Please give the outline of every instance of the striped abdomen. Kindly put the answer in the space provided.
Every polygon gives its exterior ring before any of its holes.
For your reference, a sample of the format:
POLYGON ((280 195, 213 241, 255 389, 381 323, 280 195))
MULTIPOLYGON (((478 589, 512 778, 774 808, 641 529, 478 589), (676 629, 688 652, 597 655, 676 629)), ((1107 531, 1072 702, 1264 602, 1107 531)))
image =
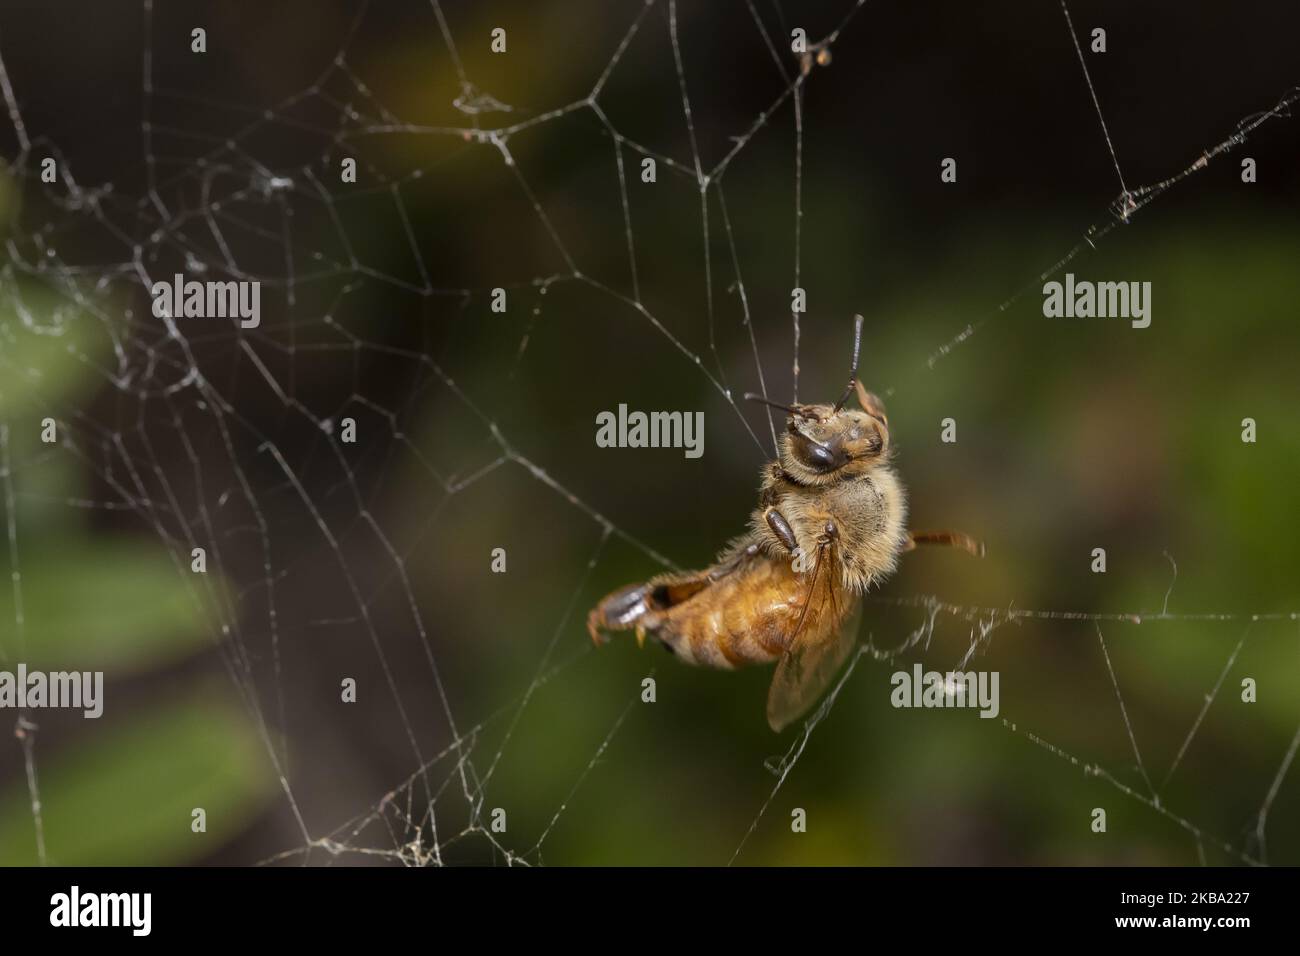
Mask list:
POLYGON ((685 662, 729 670, 744 664, 770 663, 782 656, 797 628, 816 634, 838 625, 848 607, 841 588, 833 600, 826 585, 833 575, 820 574, 817 593, 808 598, 813 575, 796 573, 788 562, 759 553, 739 560, 727 571, 722 563, 704 572, 662 575, 644 584, 622 589, 608 596, 592 611, 587 624, 594 640, 601 641, 601 632, 634 629, 640 638, 649 636, 661 642, 685 662))

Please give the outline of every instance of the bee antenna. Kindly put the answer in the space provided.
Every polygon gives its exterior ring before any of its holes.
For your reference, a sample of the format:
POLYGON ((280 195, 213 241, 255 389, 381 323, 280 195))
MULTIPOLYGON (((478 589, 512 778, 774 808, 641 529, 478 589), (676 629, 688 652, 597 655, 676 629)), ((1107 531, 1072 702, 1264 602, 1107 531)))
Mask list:
POLYGON ((792 415, 796 415, 808 417, 807 413, 799 409, 772 401, 762 396, 755 393, 745 393, 743 397, 745 400, 758 402, 784 411, 792 415))
POLYGON ((839 412, 851 396, 856 386, 860 352, 860 343, 863 320, 862 315, 858 314, 854 316, 855 322, 855 332, 852 361, 849 381, 845 393, 834 407, 833 414, 839 412))

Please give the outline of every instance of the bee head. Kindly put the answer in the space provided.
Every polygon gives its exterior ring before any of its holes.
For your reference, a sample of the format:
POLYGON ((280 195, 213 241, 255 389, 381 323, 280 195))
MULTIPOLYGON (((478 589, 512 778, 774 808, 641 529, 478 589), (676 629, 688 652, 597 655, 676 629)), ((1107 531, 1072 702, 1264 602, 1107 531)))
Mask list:
POLYGON ((875 396, 856 386, 863 409, 848 409, 830 405, 795 406, 788 419, 781 451, 782 465, 791 475, 807 484, 819 484, 855 476, 869 470, 887 458, 890 450, 888 425, 883 407, 875 396))
POLYGON ((848 387, 836 405, 827 404, 782 406, 756 395, 746 395, 747 399, 755 400, 780 408, 788 413, 786 430, 781 442, 780 454, 782 467, 795 478, 805 484, 825 484, 862 474, 888 458, 890 450, 888 423, 883 404, 878 397, 864 389, 857 377, 862 316, 856 316, 853 357, 848 387), (855 391, 861 408, 849 409, 844 406, 855 391))

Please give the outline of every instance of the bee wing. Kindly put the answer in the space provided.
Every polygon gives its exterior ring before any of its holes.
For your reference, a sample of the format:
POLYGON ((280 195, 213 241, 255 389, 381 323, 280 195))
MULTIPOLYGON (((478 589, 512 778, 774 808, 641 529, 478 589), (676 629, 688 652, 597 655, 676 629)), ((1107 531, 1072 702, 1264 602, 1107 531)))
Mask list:
POLYGON ((794 635, 776 668, 767 701, 767 718, 770 727, 778 733, 805 713, 819 700, 854 648, 859 627, 861 603, 856 596, 836 592, 835 581, 836 575, 830 564, 819 555, 794 635))
POLYGON ((860 602, 854 602, 858 606, 848 621, 833 623, 826 635, 816 635, 806 632, 799 642, 784 654, 777 667, 767 700, 767 717, 769 725, 775 732, 780 732, 805 713, 819 700, 854 649, 858 631, 860 602))

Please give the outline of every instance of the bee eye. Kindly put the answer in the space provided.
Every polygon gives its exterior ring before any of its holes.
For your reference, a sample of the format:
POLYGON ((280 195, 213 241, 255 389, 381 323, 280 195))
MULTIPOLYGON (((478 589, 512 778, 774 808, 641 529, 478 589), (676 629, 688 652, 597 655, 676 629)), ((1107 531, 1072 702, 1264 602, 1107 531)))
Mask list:
POLYGON ((818 445, 811 445, 808 450, 809 456, 812 462, 823 467, 829 467, 833 462, 833 457, 829 450, 822 446, 818 445))

